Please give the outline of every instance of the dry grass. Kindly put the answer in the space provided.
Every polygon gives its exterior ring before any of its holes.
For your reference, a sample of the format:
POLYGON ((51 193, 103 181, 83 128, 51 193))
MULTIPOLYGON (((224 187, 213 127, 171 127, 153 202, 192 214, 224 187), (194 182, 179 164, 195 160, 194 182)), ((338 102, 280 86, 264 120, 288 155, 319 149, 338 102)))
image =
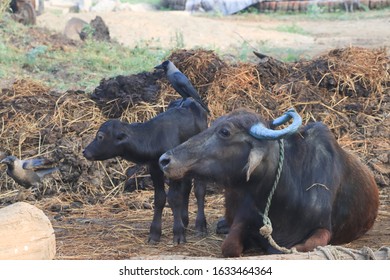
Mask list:
POLYGON ((7 12, 9 9, 11 0, 3 0, 2 2, 1 0, 0 7, 0 17, 4 16, 3 15, 3 13, 7 12))
POLYGON ((336 91, 341 92, 345 89, 355 95, 359 95, 359 87, 366 90, 364 96, 373 95, 380 98, 378 105, 378 109, 380 109, 381 101, 383 95, 388 89, 388 83, 390 79, 389 64, 389 58, 386 54, 386 49, 369 50, 364 48, 353 47, 341 50, 330 52, 327 57, 328 61, 328 66, 330 73, 334 78, 336 82, 336 91))
POLYGON ((208 89, 213 81, 216 74, 220 69, 226 66, 226 63, 221 60, 214 52, 202 49, 196 50, 179 50, 171 54, 168 59, 172 61, 190 80, 197 89, 199 93, 202 98, 208 95, 208 89))
POLYGON ((51 219, 55 231, 57 243, 56 259, 117 259, 142 258, 146 255, 173 254, 178 254, 186 256, 197 256, 220 257, 220 247, 223 237, 215 234, 215 221, 223 215, 223 198, 221 194, 213 194, 208 197, 206 205, 207 216, 209 223, 209 234, 205 236, 196 236, 194 226, 196 210, 193 196, 191 200, 190 211, 190 224, 187 230, 187 243, 176 247, 172 243, 172 228, 173 220, 171 210, 167 206, 163 212, 163 231, 161 241, 158 245, 151 245, 147 244, 150 223, 152 219, 153 191, 138 191, 133 193, 121 194, 110 197, 95 205, 85 204, 71 196, 65 195, 44 199, 37 202, 36 206, 44 210, 51 219))

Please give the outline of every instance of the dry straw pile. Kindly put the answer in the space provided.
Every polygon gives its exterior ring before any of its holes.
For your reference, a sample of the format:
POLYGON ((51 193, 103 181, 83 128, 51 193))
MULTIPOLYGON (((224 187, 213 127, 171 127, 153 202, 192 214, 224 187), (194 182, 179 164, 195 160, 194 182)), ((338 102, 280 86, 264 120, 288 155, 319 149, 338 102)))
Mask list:
MULTIPOLYGON (((21 158, 48 157, 58 162, 60 169, 58 176, 49 180, 35 197, 40 199, 36 202, 52 219, 58 242, 58 258, 98 259, 103 258, 126 258, 144 254, 177 253, 193 256, 219 256, 222 237, 213 234, 216 220, 223 215, 223 196, 218 188, 210 188, 206 206, 206 213, 210 227, 210 235, 206 238, 195 238, 190 227, 188 235, 189 243, 179 248, 168 246, 172 237, 171 210, 165 209, 163 239, 161 245, 147 246, 146 241, 152 214, 153 200, 149 177, 143 168, 140 172, 132 163, 117 159, 91 163, 82 157, 82 150, 92 139, 101 123, 110 118, 114 117, 131 122, 141 122, 149 119, 166 109, 169 102, 180 97, 160 73, 141 73, 133 76, 120 76, 103 80, 93 93, 73 92, 60 93, 52 91, 39 81, 17 80, 3 89, 0 104, 1 125, 0 134, 1 158, 8 154, 13 154, 21 158), (146 188, 146 191, 123 193, 124 188, 146 188)), ((359 156, 371 169, 381 190, 388 189, 390 181, 390 60, 385 49, 372 50, 351 47, 344 49, 337 49, 312 60, 288 64, 259 54, 259 62, 255 64, 246 63, 228 64, 211 51, 199 50, 178 50, 169 57, 190 79, 210 108, 210 121, 239 107, 251 108, 267 119, 274 119, 292 106, 300 113, 305 123, 312 121, 322 121, 330 127, 342 146, 359 156)), ((3 206, 17 199, 17 186, 4 174, 5 167, 0 165, 0 202, 3 206)), ((190 223, 194 219, 195 207, 191 203, 190 212, 190 223)), ((382 206, 388 207, 389 201, 382 199, 382 206)))
MULTIPOLYGON (((389 186, 390 143, 389 139, 390 131, 389 106, 390 76, 390 60, 385 49, 370 50, 362 48, 352 47, 344 49, 336 49, 313 60, 287 64, 259 54, 260 60, 258 64, 241 63, 234 65, 228 65, 224 63, 217 64, 218 71, 200 84, 208 86, 205 98, 211 111, 212 119, 227 113, 236 108, 245 107, 253 109, 267 119, 271 119, 279 116, 289 108, 294 107, 301 115, 305 123, 312 121, 321 121, 328 125, 345 148, 356 154, 372 168, 376 175, 377 182, 382 186, 389 186)), ((196 82, 204 73, 198 70, 210 68, 209 66, 186 68, 178 63, 180 68, 196 82)), ((215 69, 215 60, 210 61, 208 52, 198 51, 197 58, 205 52, 205 63, 212 64, 215 69)), ((171 55, 172 59, 187 61, 180 52, 171 55)))

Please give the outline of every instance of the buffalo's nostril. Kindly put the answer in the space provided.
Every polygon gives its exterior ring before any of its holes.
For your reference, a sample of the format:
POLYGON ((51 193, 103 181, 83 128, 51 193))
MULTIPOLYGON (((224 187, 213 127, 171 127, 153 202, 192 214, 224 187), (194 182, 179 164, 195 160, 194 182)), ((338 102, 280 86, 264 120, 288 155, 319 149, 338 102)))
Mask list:
POLYGON ((159 160, 159 164, 161 169, 163 169, 167 166, 168 166, 171 160, 170 160, 169 156, 168 156, 164 154, 164 155, 161 156, 159 160))
POLYGON ((88 160, 93 160, 93 158, 90 152, 87 151, 89 150, 83 150, 82 154, 83 154, 84 157, 88 160))

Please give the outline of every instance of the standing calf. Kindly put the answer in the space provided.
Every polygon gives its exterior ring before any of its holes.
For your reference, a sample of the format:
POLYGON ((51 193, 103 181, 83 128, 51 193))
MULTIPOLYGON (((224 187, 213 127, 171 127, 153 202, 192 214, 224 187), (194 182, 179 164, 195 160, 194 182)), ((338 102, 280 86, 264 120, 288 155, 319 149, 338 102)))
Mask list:
MULTIPOLYGON (((207 128, 207 115, 200 105, 188 98, 179 108, 180 100, 171 103, 167 111, 146 122, 129 124, 118 120, 109 120, 101 125, 94 140, 83 150, 83 155, 89 160, 105 160, 118 156, 138 164, 148 164, 154 187, 154 200, 155 204, 154 215, 150 229, 149 242, 155 243, 160 241, 162 212, 167 198, 164 186, 164 176, 158 165, 158 159, 163 153, 185 141, 196 134, 207 128)), ((174 219, 173 231, 174 235, 174 243, 185 243, 185 228, 188 224, 188 205, 192 182, 191 177, 184 177, 179 180, 169 180, 168 202, 173 211, 174 219)), ((206 222, 204 211, 205 184, 195 179, 195 194, 198 206, 198 210, 195 227, 197 231, 202 233, 206 232, 206 222)))
POLYGON ((309 251, 318 246, 348 243, 360 237, 372 227, 377 214, 379 203, 378 188, 370 171, 356 158, 342 149, 329 129, 321 123, 313 123, 300 127, 300 117, 293 111, 269 123, 264 121, 254 112, 242 108, 218 119, 211 127, 161 156, 160 165, 166 175, 175 180, 189 175, 207 179, 225 186, 226 221, 230 227, 229 233, 221 246, 224 257, 239 257, 246 248, 253 245, 260 246, 269 253, 278 253, 258 231, 264 224, 262 216, 265 212, 267 200, 275 183, 276 187, 270 204, 269 215, 273 228, 272 236, 276 243, 287 248, 295 247, 299 251, 309 251), (286 122, 291 116, 295 119, 290 126, 282 130, 270 129, 286 122), (278 166, 282 167, 281 174, 277 176, 278 166))

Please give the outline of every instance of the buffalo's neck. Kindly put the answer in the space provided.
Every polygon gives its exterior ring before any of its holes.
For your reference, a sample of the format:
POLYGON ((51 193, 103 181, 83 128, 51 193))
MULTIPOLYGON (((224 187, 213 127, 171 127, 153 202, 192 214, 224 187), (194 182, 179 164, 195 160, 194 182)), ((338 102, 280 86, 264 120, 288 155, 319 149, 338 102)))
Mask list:
POLYGON ((264 209, 269 196, 274 186, 282 178, 278 178, 277 172, 279 161, 279 156, 278 151, 272 154, 261 164, 262 166, 259 172, 253 177, 253 181, 250 181, 251 185, 251 191, 256 200, 256 204, 259 209, 258 210, 262 212, 264 209))
POLYGON ((269 194, 276 179, 276 175, 278 166, 279 156, 279 149, 277 144, 275 145, 271 145, 269 151, 271 151, 262 161, 258 167, 254 170, 250 176, 249 181, 246 180, 246 173, 244 168, 238 168, 243 170, 241 176, 226 176, 223 178, 231 180, 232 177, 236 179, 232 181, 225 181, 223 185, 228 188, 237 189, 241 192, 248 193, 253 199, 255 203, 259 209, 264 210, 265 204, 269 194))
MULTIPOLYGON (((313 168, 313 163, 309 161, 310 155, 313 155, 319 144, 311 146, 307 145, 304 148, 298 145, 294 145, 286 141, 285 142, 285 151, 284 155, 283 168, 271 202, 270 215, 275 217, 273 218, 277 220, 281 218, 288 219, 288 217, 294 217, 301 216, 305 213, 301 213, 302 207, 302 203, 311 203, 311 199, 317 200, 316 190, 309 191, 312 184, 315 183, 323 184, 323 180, 313 182, 310 175, 313 168)), ((263 207, 266 205, 268 198, 268 195, 262 198, 263 207)), ((317 171, 325 175, 326 171, 321 168, 317 171)), ((321 176, 316 176, 316 178, 321 178, 321 176)), ((326 190, 324 186, 322 190, 326 190)))
POLYGON ((124 146, 123 153, 122 157, 126 160, 141 164, 146 163, 157 160, 163 152, 161 150, 156 140, 157 136, 155 132, 159 129, 154 130, 149 128, 147 124, 143 123, 134 123, 126 126, 125 132, 128 136, 128 140, 124 146))

